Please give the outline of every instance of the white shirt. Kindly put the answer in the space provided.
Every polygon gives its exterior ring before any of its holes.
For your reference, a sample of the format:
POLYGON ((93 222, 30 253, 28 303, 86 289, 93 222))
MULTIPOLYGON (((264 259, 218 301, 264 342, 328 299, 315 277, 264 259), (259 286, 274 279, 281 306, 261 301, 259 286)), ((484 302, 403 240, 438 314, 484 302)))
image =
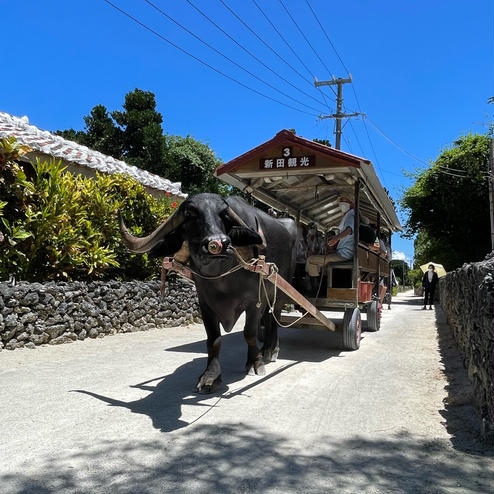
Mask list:
POLYGON ((351 234, 343 238, 339 241, 337 245, 336 252, 345 259, 349 259, 353 258, 354 242, 353 232, 354 222, 354 217, 355 213, 352 207, 345 215, 342 220, 340 224, 340 233, 346 230, 349 226, 351 230, 351 234))

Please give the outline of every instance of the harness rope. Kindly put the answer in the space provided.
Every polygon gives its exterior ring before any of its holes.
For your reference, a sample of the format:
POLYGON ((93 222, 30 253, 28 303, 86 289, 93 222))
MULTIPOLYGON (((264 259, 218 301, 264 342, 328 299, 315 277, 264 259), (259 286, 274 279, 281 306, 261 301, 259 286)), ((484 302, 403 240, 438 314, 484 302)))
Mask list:
MULTIPOLYGON (((277 297, 277 278, 275 276, 273 302, 270 301, 265 283, 265 279, 267 276, 259 272, 259 276, 258 301, 255 307, 260 308, 262 304, 262 292, 261 287, 263 289, 269 310, 278 326, 285 328, 291 327, 305 317, 308 313, 308 310, 300 317, 291 323, 287 325, 282 324, 275 315, 274 310, 277 297)), ((208 280, 214 280, 222 278, 248 266, 256 265, 257 259, 253 258, 249 261, 245 261, 234 247, 230 246, 237 258, 238 264, 220 275, 214 276, 204 276, 189 268, 188 268, 191 273, 200 278, 208 280)), ((269 263, 270 269, 270 273, 268 276, 278 272, 277 266, 273 263, 269 263)))

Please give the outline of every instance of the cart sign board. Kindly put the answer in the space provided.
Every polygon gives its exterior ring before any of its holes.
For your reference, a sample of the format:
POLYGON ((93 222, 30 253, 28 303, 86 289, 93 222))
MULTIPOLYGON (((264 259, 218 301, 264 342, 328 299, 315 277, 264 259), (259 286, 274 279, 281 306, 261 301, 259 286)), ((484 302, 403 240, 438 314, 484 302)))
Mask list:
POLYGON ((290 169, 313 167, 315 164, 315 155, 292 156, 292 150, 289 146, 282 149, 282 156, 273 158, 260 158, 260 169, 263 170, 290 169))

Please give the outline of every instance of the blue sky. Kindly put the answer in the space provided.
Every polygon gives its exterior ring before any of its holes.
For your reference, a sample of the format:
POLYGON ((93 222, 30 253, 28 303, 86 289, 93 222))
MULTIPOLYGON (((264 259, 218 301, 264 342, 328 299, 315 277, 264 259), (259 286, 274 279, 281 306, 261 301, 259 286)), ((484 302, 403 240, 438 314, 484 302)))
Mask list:
MULTIPOLYGON (((129 19, 102 0, 80 2, 27 0, 16 2, 0 2, 1 13, 2 74, 0 78, 0 111, 28 116, 31 123, 45 130, 83 128, 83 118, 95 104, 103 104, 110 110, 120 109, 126 93, 136 88, 155 92, 158 110, 164 115, 164 130, 170 134, 189 135, 208 143, 225 162, 265 141, 284 128, 295 128, 298 134, 308 138, 327 138, 334 143, 333 120, 318 120, 317 115, 335 112, 334 94, 326 87, 322 93, 311 85, 312 75, 321 80, 352 74, 354 84, 344 86, 344 105, 348 112, 363 111, 368 119, 354 119, 344 127, 342 149, 372 160, 382 182, 396 201, 411 182, 402 172, 426 166, 409 155, 428 163, 459 136, 471 132, 484 133, 492 111, 486 100, 493 95, 493 3, 489 0, 445 0, 408 2, 300 0, 223 0, 273 51, 265 46, 224 7, 220 0, 190 0, 242 46, 262 61, 271 71, 259 63, 196 11, 186 0, 153 0, 156 6, 258 78, 235 66, 178 27, 144 0, 111 0, 118 6, 155 31, 203 61, 258 92, 304 111, 288 108, 235 83, 188 56, 129 19), (288 42, 292 52, 261 13, 256 3, 288 42), (282 6, 284 4, 312 46, 312 50, 282 6), (310 9, 310 5, 337 51, 335 52, 310 9), (285 93, 281 95, 262 81, 285 93), (389 138, 406 151, 398 149, 389 138)), ((392 239, 396 253, 413 259, 413 243, 396 235, 392 239)))

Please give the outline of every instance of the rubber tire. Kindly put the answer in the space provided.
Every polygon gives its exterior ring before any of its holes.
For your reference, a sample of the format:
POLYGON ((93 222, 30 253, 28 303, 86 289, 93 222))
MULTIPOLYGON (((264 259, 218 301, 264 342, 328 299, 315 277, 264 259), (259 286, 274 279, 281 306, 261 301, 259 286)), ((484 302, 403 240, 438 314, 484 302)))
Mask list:
POLYGON ((380 320, 378 306, 379 302, 376 300, 371 302, 367 306, 367 331, 372 332, 379 331, 380 327, 380 320))
POLYGON ((361 316, 359 308, 349 308, 345 310, 344 318, 343 323, 343 350, 356 350, 360 348, 361 332, 362 325, 361 322, 361 316))

